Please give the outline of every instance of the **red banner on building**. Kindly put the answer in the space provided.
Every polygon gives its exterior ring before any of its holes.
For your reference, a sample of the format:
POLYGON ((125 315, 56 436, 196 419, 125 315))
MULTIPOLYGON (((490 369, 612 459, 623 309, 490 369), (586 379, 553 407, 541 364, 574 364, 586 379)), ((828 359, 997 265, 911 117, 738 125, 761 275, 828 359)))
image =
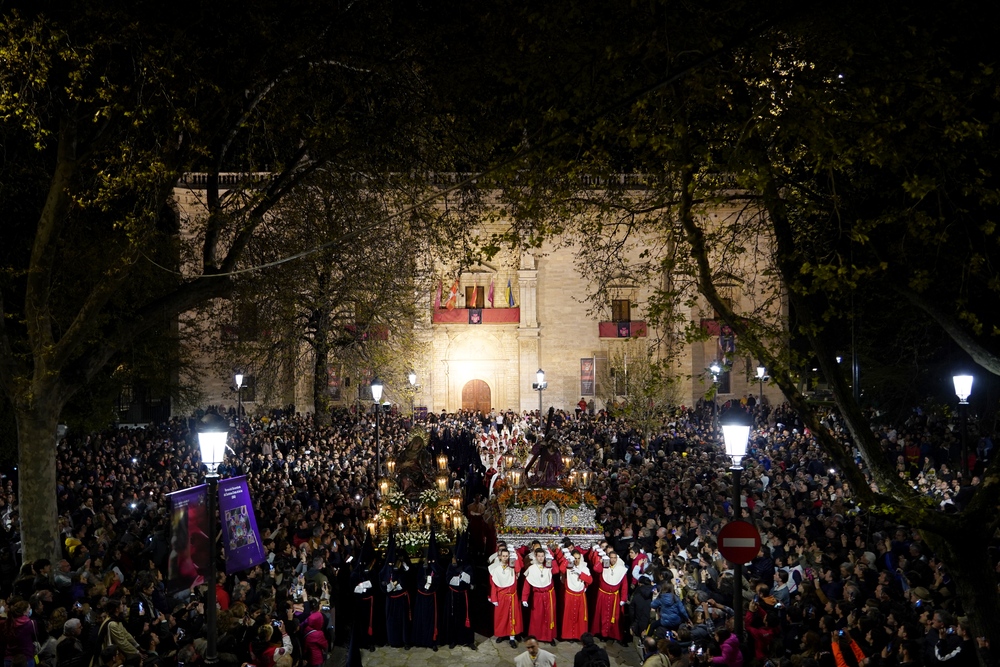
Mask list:
POLYGON ((595 372, 596 364, 594 358, 580 358, 580 376, 581 396, 595 396, 595 372))

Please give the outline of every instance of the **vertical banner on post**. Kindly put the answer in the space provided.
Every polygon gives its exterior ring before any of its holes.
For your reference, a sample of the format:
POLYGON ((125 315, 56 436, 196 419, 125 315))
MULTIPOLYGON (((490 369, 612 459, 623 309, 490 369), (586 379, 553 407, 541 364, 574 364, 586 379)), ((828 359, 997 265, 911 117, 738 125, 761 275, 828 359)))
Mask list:
POLYGON ((218 487, 220 517, 222 525, 223 543, 226 559, 226 572, 229 574, 254 567, 266 560, 266 554, 262 544, 245 475, 221 480, 218 487))
POLYGON ((168 494, 170 505, 171 549, 168 561, 168 582, 170 590, 177 591, 190 588, 201 583, 208 571, 210 549, 209 542, 209 522, 207 514, 207 488, 204 484, 168 494))
POLYGON ((580 358, 580 369, 581 396, 595 396, 595 358, 580 358))

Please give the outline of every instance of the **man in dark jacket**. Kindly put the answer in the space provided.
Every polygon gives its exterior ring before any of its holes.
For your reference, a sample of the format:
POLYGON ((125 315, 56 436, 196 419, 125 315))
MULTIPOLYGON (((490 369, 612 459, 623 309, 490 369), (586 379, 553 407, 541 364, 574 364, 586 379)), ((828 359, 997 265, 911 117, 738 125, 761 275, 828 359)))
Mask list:
POLYGON ((633 636, 642 638, 650 624, 651 618, 650 609, 655 590, 648 575, 643 575, 639 577, 637 586, 633 589, 629 604, 630 617, 632 621, 631 630, 633 636))
POLYGON ((606 650, 600 646, 596 645, 593 634, 588 632, 581 635, 582 649, 574 656, 574 667, 587 667, 610 666, 610 660, 606 650))
POLYGON ((84 649, 81 638, 83 626, 81 621, 76 618, 71 618, 64 623, 63 630, 63 635, 58 641, 56 648, 56 655, 58 667, 81 667, 89 662, 89 656, 84 649))

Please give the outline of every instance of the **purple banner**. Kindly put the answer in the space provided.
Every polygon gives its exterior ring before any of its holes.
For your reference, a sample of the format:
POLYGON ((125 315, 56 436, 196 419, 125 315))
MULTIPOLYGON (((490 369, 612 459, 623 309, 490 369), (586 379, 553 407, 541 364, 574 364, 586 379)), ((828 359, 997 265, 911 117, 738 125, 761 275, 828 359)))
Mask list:
POLYGON ((170 590, 176 591, 190 588, 203 582, 208 570, 209 549, 207 503, 207 489, 204 484, 168 494, 171 510, 171 549, 168 561, 168 580, 170 590))
POLYGON ((245 475, 220 480, 218 491, 220 516, 222 524, 223 545, 226 558, 226 573, 230 574, 253 567, 266 561, 266 553, 262 544, 245 475))

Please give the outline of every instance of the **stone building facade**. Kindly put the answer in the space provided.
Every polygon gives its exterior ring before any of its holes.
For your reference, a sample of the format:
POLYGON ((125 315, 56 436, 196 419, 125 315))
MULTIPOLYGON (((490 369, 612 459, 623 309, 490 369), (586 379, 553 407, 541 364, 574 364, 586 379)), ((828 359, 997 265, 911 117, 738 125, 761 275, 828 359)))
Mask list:
MULTIPOLYGON (((417 297, 420 313, 413 326, 423 353, 411 361, 418 382, 411 394, 414 408, 435 412, 464 409, 532 411, 539 408, 539 392, 533 389, 538 369, 544 369, 547 386, 541 397, 543 406, 572 410, 583 397, 600 409, 607 391, 607 363, 626 339, 653 342, 665 334, 645 322, 646 303, 659 285, 624 283, 615 290, 614 303, 596 304, 586 298, 593 288, 593 278, 580 263, 576 245, 564 242, 528 251, 504 250, 486 264, 466 267, 458 274, 454 267, 441 266, 436 282, 417 297), (445 308, 452 282, 459 281, 455 308, 445 308), (494 298, 492 308, 487 297, 492 282, 494 298), (592 376, 586 377, 587 359, 592 363, 592 376), (506 299, 509 280, 514 305, 506 299), (441 307, 434 307, 438 289, 441 293, 441 307)), ((711 334, 707 340, 681 346, 673 361, 677 403, 692 405, 709 390, 712 379, 707 369, 720 356, 720 336, 711 334)), ((268 394, 273 405, 294 404, 301 413, 313 410, 309 372, 289 372, 272 381, 281 384, 268 392, 256 390, 246 404, 248 411, 267 408, 258 397, 268 394)), ((737 354, 717 396, 720 402, 762 392, 771 402, 781 399, 778 389, 759 385, 754 372, 756 361, 737 354)), ((205 359, 198 361, 203 404, 236 404, 230 375, 205 359)), ((174 193, 183 220, 193 221, 202 206, 197 180, 179 184, 174 193)), ((684 318, 713 327, 712 310, 706 304, 679 307, 684 318)), ((402 388, 386 387, 386 399, 409 407, 402 388)), ((335 404, 349 405, 359 397, 353 386, 341 392, 335 404)), ((738 289, 731 294, 737 308, 748 307, 738 289)), ((776 318, 787 320, 783 301, 777 307, 776 318)), ((180 412, 191 406, 178 406, 180 412)))

